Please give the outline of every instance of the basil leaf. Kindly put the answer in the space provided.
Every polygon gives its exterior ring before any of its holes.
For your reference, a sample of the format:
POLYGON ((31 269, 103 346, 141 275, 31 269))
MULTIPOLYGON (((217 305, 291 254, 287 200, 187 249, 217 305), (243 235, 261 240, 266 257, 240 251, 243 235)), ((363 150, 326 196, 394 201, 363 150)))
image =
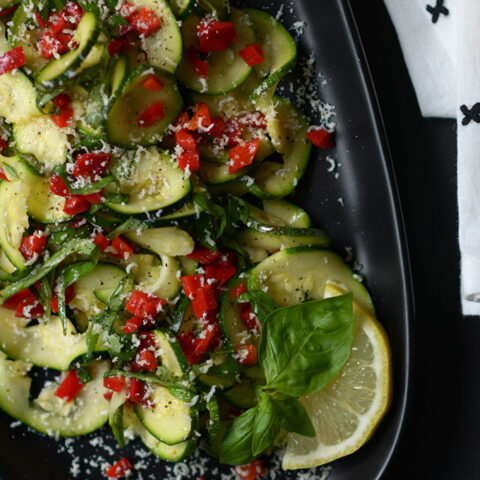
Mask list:
POLYGON ((255 421, 258 410, 258 406, 248 410, 234 420, 229 426, 221 442, 220 447, 219 458, 221 462, 231 465, 241 465, 249 463, 254 459, 252 452, 252 446, 255 421))
POLYGON ((269 315, 280 308, 280 306, 264 292, 261 290, 254 290, 256 291, 245 292, 238 297, 237 302, 241 303, 246 302, 250 303, 251 307, 261 323, 263 323, 269 315))
POLYGON ((208 371, 208 375, 214 376, 220 378, 229 378, 234 377, 239 374, 243 372, 242 366, 233 357, 229 356, 224 362, 218 365, 211 367, 208 371))
POLYGON ((353 336, 353 316, 352 293, 319 301, 313 301, 279 309, 272 313, 263 324, 259 352, 259 361, 265 373, 268 388, 273 388, 284 394, 296 397, 303 396, 321 389, 338 373, 349 357, 353 336))
POLYGON ((131 217, 122 223, 106 236, 110 240, 111 240, 124 233, 128 232, 141 230, 148 229, 149 225, 143 220, 136 219, 136 218, 131 217))
POLYGON ((252 454, 255 458, 265 451, 273 442, 279 431, 279 420, 276 415, 276 412, 272 404, 271 399, 268 394, 259 391, 258 400, 257 413, 254 422, 254 428, 252 443, 252 454))

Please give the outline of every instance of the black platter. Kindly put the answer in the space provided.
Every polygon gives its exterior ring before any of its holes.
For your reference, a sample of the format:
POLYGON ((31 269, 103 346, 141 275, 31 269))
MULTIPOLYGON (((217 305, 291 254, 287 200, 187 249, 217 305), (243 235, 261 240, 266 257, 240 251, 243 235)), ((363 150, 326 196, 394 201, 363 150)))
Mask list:
MULTIPOLYGON (((336 106, 336 148, 330 152, 315 150, 309 168, 295 195, 295 200, 306 208, 318 225, 326 229, 334 240, 336 248, 342 254, 353 252, 354 262, 373 297, 379 318, 388 333, 392 348, 394 383, 393 401, 389 412, 371 440, 358 452, 333 463, 330 469, 318 469, 317 475, 303 477, 315 480, 328 476, 329 480, 358 479, 367 480, 380 478, 390 459, 401 431, 406 409, 411 367, 410 323, 413 318, 413 303, 408 258, 395 182, 378 106, 359 38, 347 0, 298 0, 291 2, 273 0, 268 3, 252 0, 247 5, 265 8, 276 14, 283 5, 283 22, 304 32, 299 37, 299 63, 304 66, 307 58, 314 52, 317 87, 322 100, 336 106), (297 22, 305 21, 304 27, 297 22)), ((95 480, 105 478, 96 462, 114 462, 123 455, 139 465, 142 479, 168 478, 197 480, 201 476, 208 480, 221 477, 214 461, 206 466, 187 469, 181 466, 173 467, 151 457, 141 460, 136 442, 120 452, 107 428, 81 439, 57 441, 40 435, 14 423, 10 417, 2 414, 0 418, 0 476, 6 480, 49 478, 53 480, 71 478, 95 480)), ((297 89, 307 81, 298 66, 283 83, 285 95, 289 96, 290 82, 297 89)), ((287 479, 300 478, 297 472, 278 473, 267 478, 287 479)), ((302 108, 315 119, 315 113, 308 110, 308 100, 302 108)), ((226 473, 232 471, 228 467, 220 470, 226 473)))

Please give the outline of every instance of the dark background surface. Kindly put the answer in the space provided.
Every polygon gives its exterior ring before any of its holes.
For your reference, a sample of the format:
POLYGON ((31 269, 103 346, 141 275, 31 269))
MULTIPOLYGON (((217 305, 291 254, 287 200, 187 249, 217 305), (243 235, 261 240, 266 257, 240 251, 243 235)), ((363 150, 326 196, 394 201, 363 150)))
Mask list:
POLYGON ((409 246, 416 301, 416 318, 414 324, 414 381, 409 414, 399 446, 384 477, 387 480, 400 478, 447 479, 480 479, 480 383, 477 375, 480 365, 480 319, 476 317, 462 317, 460 311, 459 288, 459 257, 457 241, 456 180, 456 127, 454 121, 422 118, 393 26, 381 0, 351 0, 352 6, 370 67, 384 121, 389 142, 401 198, 409 246))

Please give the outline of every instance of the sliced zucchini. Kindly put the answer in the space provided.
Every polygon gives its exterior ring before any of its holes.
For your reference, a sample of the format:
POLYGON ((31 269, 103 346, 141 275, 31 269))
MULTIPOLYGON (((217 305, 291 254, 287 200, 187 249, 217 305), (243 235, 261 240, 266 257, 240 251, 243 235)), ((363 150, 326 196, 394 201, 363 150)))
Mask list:
POLYGON ((222 378, 213 375, 203 374, 198 379, 200 386, 204 390, 208 392, 214 385, 216 389, 218 391, 228 390, 238 383, 237 382, 234 377, 222 378))
POLYGON ((131 72, 131 67, 129 62, 126 57, 122 56, 118 58, 113 67, 111 75, 110 88, 110 94, 114 95, 122 88, 124 84, 127 80, 131 72))
POLYGON ((173 212, 166 215, 161 216, 155 221, 155 225, 162 226, 160 225, 177 224, 178 221, 198 214, 198 210, 192 202, 188 202, 177 210, 173 211, 173 212))
MULTIPOLYGON (((83 16, 71 41, 78 43, 78 47, 47 63, 37 74, 35 80, 39 88, 48 91, 53 90, 57 87, 69 83, 83 70, 82 63, 86 60, 95 44, 99 35, 101 27, 100 19, 92 12, 87 11, 83 16)), ((91 66, 91 58, 85 66, 91 66)))
POLYGON ((281 199, 267 199, 263 201, 263 210, 267 213, 280 219, 288 226, 296 228, 307 228, 311 227, 311 219, 308 213, 300 207, 289 201, 281 199))
POLYGON ((193 432, 193 427, 195 419, 198 414, 195 409, 189 406, 183 401, 171 394, 166 387, 155 385, 149 399, 154 406, 153 408, 137 406, 135 409, 136 414, 143 425, 157 440, 168 445, 175 445, 189 439, 193 432))
POLYGON ((331 283, 337 284, 346 290, 352 292, 355 300, 370 312, 374 313, 373 303, 364 285, 354 278, 354 274, 350 267, 333 251, 319 247, 298 247, 286 249, 274 254, 254 267, 249 274, 248 285, 249 290, 263 290, 281 306, 293 305, 309 300, 318 300, 323 298, 326 284, 331 283))
POLYGON ((0 184, 0 203, 3 207, 0 224, 0 246, 3 251, 13 266, 20 270, 26 269, 25 260, 19 249, 23 235, 29 225, 29 221, 27 213, 27 205, 28 189, 22 182, 14 182, 2 181, 0 184))
POLYGON ((187 232, 177 227, 162 227, 145 230, 140 233, 130 232, 124 234, 130 240, 161 257, 163 255, 168 255, 172 257, 177 256, 184 256, 192 253, 194 246, 194 241, 187 232))
POLYGON ((194 451, 196 444, 196 439, 193 438, 183 442, 173 445, 169 445, 160 441, 145 428, 139 427, 139 435, 143 442, 153 454, 163 460, 171 462, 179 462, 190 456, 194 451))
POLYGON ((90 370, 93 380, 84 385, 75 399, 71 402, 67 402, 56 397, 54 393, 58 385, 53 384, 44 387, 38 398, 31 402, 29 401, 31 380, 27 375, 29 367, 26 363, 20 360, 12 361, 7 359, 6 354, 0 352, 0 406, 5 412, 40 432, 52 436, 63 436, 70 437, 87 434, 98 429, 105 424, 108 418, 108 402, 103 396, 105 389, 103 385, 103 377, 108 369, 108 363, 103 361, 96 362, 91 365, 90 370))
POLYGON ((108 103, 106 116, 103 126, 104 132, 109 141, 117 145, 129 148, 136 148, 140 145, 147 146, 155 144, 162 139, 164 132, 179 114, 183 106, 183 100, 174 77, 150 66, 142 65, 137 68, 128 78, 122 87, 114 93, 108 103), (141 126, 139 117, 156 104, 161 104, 163 111, 163 118, 157 121, 152 126, 141 126), (157 92, 153 92, 144 88, 142 84, 146 79, 153 75, 163 84, 163 88, 157 92))
POLYGON ((20 3, 21 0, 0 0, 0 10, 3 10, 14 6, 20 3))
POLYGON ((180 266, 174 257, 166 255, 160 255, 160 259, 153 255, 141 254, 132 254, 127 262, 133 266, 130 271, 134 275, 135 283, 143 290, 164 299, 171 299, 175 297, 180 290, 181 286, 179 279, 180 266))
POLYGON ((170 331, 158 329, 154 331, 155 339, 155 343, 160 354, 162 365, 166 367, 169 371, 169 372, 175 376, 180 377, 189 371, 190 367, 183 353, 183 351, 175 336, 170 331))
MULTIPOLYGON (((33 326, 27 326, 30 320, 15 317, 15 312, 0 307, 0 348, 11 358, 31 363, 36 366, 66 371, 74 360, 87 352, 87 333, 78 334, 72 323, 67 319, 67 331, 64 336, 62 323, 59 317, 54 316, 45 321, 33 326)), ((99 343, 95 351, 102 351, 106 348, 99 343)))
MULTIPOLYGON (((182 54, 182 36, 175 17, 169 4, 164 0, 132 0, 132 4, 151 9, 160 19, 161 28, 142 40, 142 45, 147 55, 149 64, 171 73, 174 73, 181 60, 182 54)), ((178 0, 177 3, 184 4, 188 7, 192 0, 178 0)))
POLYGON ((205 160, 203 160, 200 164, 199 174, 203 181, 208 185, 224 184, 235 180, 241 177, 249 171, 250 167, 243 168, 233 173, 229 173, 229 165, 226 163, 216 163, 205 160))
POLYGON ((229 14, 231 10, 230 4, 228 0, 198 0, 199 7, 206 11, 209 14, 216 18, 221 19, 225 18, 229 14))
POLYGON ((292 69, 295 63, 297 54, 296 42, 281 22, 277 21, 273 16, 264 11, 255 9, 247 8, 246 11, 254 25, 257 36, 257 42, 261 47, 264 57, 264 62, 253 67, 261 83, 253 92, 250 97, 252 100, 256 98, 274 87, 288 71, 292 69))
POLYGON ((248 189, 255 195, 261 198, 282 198, 292 193, 305 171, 311 153, 311 143, 307 141, 308 121, 301 111, 285 98, 274 96, 275 115, 268 115, 267 127, 268 132, 277 151, 283 155, 283 163, 276 162, 267 160, 256 166, 251 176, 253 180, 247 176, 244 181, 248 189))
MULTIPOLYGON (((231 47, 223 51, 213 52, 208 55, 209 69, 207 79, 203 78, 194 71, 188 55, 184 55, 177 71, 177 77, 182 84, 193 91, 210 95, 217 95, 226 93, 240 86, 248 77, 252 69, 239 55, 239 51, 248 45, 255 42, 255 33, 247 14, 237 9, 233 9, 228 21, 235 25, 239 41, 233 42, 231 47)), ((184 22, 182 28, 185 50, 188 54, 189 48, 195 48, 197 41, 197 25, 201 18, 195 14, 191 14, 184 22)))
POLYGON ((172 9, 176 17, 180 19, 184 19, 190 12, 191 8, 193 7, 194 1, 195 0, 171 0, 170 3, 172 9))

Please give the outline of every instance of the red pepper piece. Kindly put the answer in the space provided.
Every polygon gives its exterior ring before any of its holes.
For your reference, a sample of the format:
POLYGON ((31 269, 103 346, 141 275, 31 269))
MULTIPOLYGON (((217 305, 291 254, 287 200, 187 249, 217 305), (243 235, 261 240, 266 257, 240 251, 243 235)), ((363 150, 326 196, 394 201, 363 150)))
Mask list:
POLYGON ((119 9, 119 13, 129 21, 132 18, 136 11, 136 9, 134 6, 127 2, 122 2, 119 9))
POLYGON ((211 137, 216 138, 220 137, 224 132, 226 127, 226 124, 222 117, 217 117, 213 119, 212 123, 212 127, 208 130, 207 134, 211 137))
POLYGON ((126 322, 122 329, 125 334, 131 334, 135 332, 139 329, 143 322, 141 318, 134 316, 127 320, 126 322))
POLYGON ((256 480, 260 477, 266 474, 266 472, 260 460, 258 459, 247 465, 233 467, 233 470, 236 476, 241 480, 256 480))
POLYGON ((83 385, 75 370, 70 370, 64 379, 56 390, 55 393, 56 396, 68 402, 72 401, 80 391, 83 385))
POLYGON ((110 242, 106 236, 101 233, 97 233, 93 238, 94 243, 98 246, 101 252, 103 252, 110 246, 110 242))
POLYGON ((110 402, 113 396, 113 391, 108 391, 104 393, 103 396, 105 399, 106 400, 110 402))
POLYGON ((7 147, 7 141, 5 139, 1 138, 0 139, 0 152, 6 149, 7 147))
POLYGON ((245 326, 250 330, 255 330, 260 331, 260 324, 250 304, 245 302, 241 307, 241 319, 245 326))
POLYGON ((72 229, 77 229, 87 224, 87 220, 86 219, 81 217, 77 217, 72 221, 70 225, 72 229))
POLYGON ((207 78, 209 69, 209 64, 207 60, 202 60, 200 56, 198 51, 193 47, 189 47, 186 55, 195 73, 196 73, 203 78, 207 78))
POLYGON ((141 83, 142 87, 148 90, 148 91, 155 92, 155 93, 159 92, 164 88, 164 84, 155 76, 151 75, 141 83))
POLYGON ((132 403, 139 404, 145 402, 145 398, 146 390, 145 386, 143 382, 135 378, 131 378, 129 384, 128 388, 127 397, 132 403))
POLYGON ((132 471, 133 467, 131 463, 125 458, 122 458, 114 464, 107 470, 106 474, 108 478, 120 478, 125 477, 132 471))
POLYGON ((130 15, 128 19, 134 30, 140 35, 147 37, 153 33, 159 30, 161 25, 160 20, 153 10, 144 7, 130 15))
POLYGON ((239 54, 242 58, 249 66, 253 66, 258 65, 264 62, 264 55, 262 50, 259 44, 255 43, 250 45, 239 51, 239 54))
POLYGON ((4 9, 0 11, 0 17, 6 16, 15 11, 18 6, 19 5, 15 5, 6 9, 4 9))
POLYGON ((234 289, 233 288, 231 293, 234 299, 236 299, 242 294, 246 292, 247 292, 247 287, 243 282, 236 287, 234 289))
POLYGON ((47 236, 41 231, 37 231, 33 234, 22 238, 20 246, 20 251, 26 260, 30 260, 34 258, 39 256, 43 251, 47 243, 47 236))
POLYGON ((214 263, 219 265, 230 266, 236 266, 238 263, 236 254, 232 251, 226 251, 221 253, 221 255, 214 263))
POLYGON ((124 240, 121 236, 116 236, 112 241, 111 247, 115 250, 114 255, 122 259, 128 259, 133 253, 133 249, 128 242, 124 240))
POLYGON ((59 13, 59 17, 63 20, 70 29, 75 29, 78 25, 80 21, 83 16, 84 12, 83 8, 77 3, 73 2, 69 2, 59 13))
POLYGON ((152 320, 156 318, 158 314, 166 303, 166 300, 160 298, 148 293, 138 290, 134 290, 130 296, 125 308, 131 314, 142 319, 152 320))
POLYGON ((55 35, 62 32, 64 29, 68 27, 68 23, 65 19, 61 14, 61 12, 50 14, 47 20, 47 26, 49 26, 52 33, 55 35))
POLYGON ((153 104, 140 114, 137 120, 137 124, 139 127, 148 128, 154 125, 164 119, 164 111, 162 102, 158 101, 153 104))
POLYGON ((205 247, 197 247, 193 252, 187 255, 188 258, 195 260, 203 264, 208 264, 216 262, 222 256, 222 252, 209 249, 205 247))
POLYGON ((229 173, 233 173, 253 163, 256 153, 258 149, 260 140, 258 138, 247 142, 245 144, 234 147, 229 150, 229 173))
POLYGON ((188 128, 189 121, 190 121, 188 113, 186 111, 182 111, 178 116, 173 123, 174 127, 178 128, 180 127, 183 129, 188 128))
POLYGON ((190 365, 198 364, 209 348, 220 335, 220 329, 217 323, 210 323, 212 324, 207 324, 205 329, 197 339, 191 331, 182 334, 177 337, 179 343, 186 358, 190 365))
POLYGON ((226 122, 226 126, 224 131, 225 141, 226 146, 235 146, 240 144, 242 140, 241 136, 242 134, 242 127, 240 123, 237 119, 231 119, 226 122))
POLYGON ((220 289, 235 275, 236 271, 236 267, 232 265, 227 265, 214 264, 206 266, 206 280, 216 280, 212 285, 217 292, 220 289))
POLYGON ((146 371, 155 372, 158 367, 158 363, 154 352, 147 349, 143 349, 138 352, 133 361, 131 365, 131 369, 133 372, 146 371))
POLYGON ((102 175, 108 171, 112 157, 112 153, 96 152, 87 152, 89 153, 78 154, 73 168, 72 175, 75 177, 80 177, 92 180, 96 177, 102 175))
POLYGON ((23 47, 17 47, 13 49, 0 56, 0 75, 9 72, 22 66, 26 64, 26 61, 23 47))
POLYGON ((200 166, 200 158, 198 152, 194 151, 184 151, 177 155, 177 159, 180 169, 184 171, 188 169, 191 171, 195 171, 199 170, 200 166))
POLYGON ((199 319, 203 319, 211 313, 215 312, 218 306, 216 301, 214 292, 212 287, 207 283, 203 288, 197 291, 193 300, 192 301, 192 307, 196 317, 199 319))
POLYGON ((65 93, 61 93, 52 99, 52 103, 58 108, 61 110, 65 109, 67 107, 71 104, 71 99, 69 95, 65 93))
POLYGON ((123 46, 123 40, 120 38, 116 38, 111 40, 110 39, 108 46, 108 51, 110 56, 114 56, 122 52, 123 46))
POLYGON ((57 115, 50 115, 52 120, 58 127, 62 128, 66 127, 70 125, 73 118, 74 111, 72 107, 68 107, 64 109, 57 115))
POLYGON ((124 377, 120 376, 115 376, 117 377, 108 377, 104 379, 104 387, 115 392, 120 392, 125 388, 126 382, 124 377))
POLYGON ((20 301, 20 302, 17 306, 15 317, 20 318, 25 318, 30 319, 42 317, 44 314, 44 308, 33 293, 29 296, 20 301))
POLYGON ((333 148, 334 144, 332 140, 331 135, 327 130, 319 128, 313 128, 307 133, 307 137, 314 145, 323 149, 328 149, 333 148))
POLYGON ((3 168, 0 167, 0 179, 5 181, 9 181, 8 178, 5 173, 3 169, 3 168))
POLYGON ((197 147, 195 140, 193 136, 187 129, 182 129, 175 132, 175 140, 178 145, 183 149, 189 151, 195 151, 197 147))
MULTIPOLYGON (((67 286, 65 290, 65 304, 67 305, 74 299, 75 295, 75 289, 73 284, 68 286, 67 286)), ((52 298, 50 304, 51 311, 56 314, 58 313, 58 295, 56 291, 54 290, 52 298)))
POLYGON ((32 292, 27 288, 25 289, 20 291, 10 297, 3 303, 2 307, 6 308, 10 310, 17 310, 17 309, 19 305, 23 300, 27 298, 31 298, 35 299, 36 298, 32 292))
POLYGON ((194 299, 197 292, 202 289, 205 285, 205 277, 199 273, 194 275, 186 276, 181 277, 180 280, 184 290, 185 294, 190 300, 194 299))
POLYGON ((223 51, 231 46, 232 41, 238 41, 238 37, 234 23, 215 20, 201 20, 197 26, 197 36, 199 40, 199 48, 200 52, 205 53, 213 51, 223 51))
POLYGON ((97 193, 88 194, 84 195, 84 198, 91 204, 98 204, 102 202, 102 199, 101 192, 97 192, 97 193))
POLYGON ((50 179, 50 192, 55 194, 59 196, 66 197, 70 195, 70 193, 62 178, 59 175, 53 174, 51 178, 50 179))
POLYGON ((253 345, 239 345, 235 347, 237 354, 236 358, 238 362, 242 365, 247 366, 254 366, 257 362, 257 348, 253 345))
POLYGON ((211 116, 208 107, 205 103, 200 103, 197 107, 195 112, 189 123, 189 129, 192 130, 207 129, 212 123, 211 116))
POLYGON ((67 214, 72 216, 89 210, 90 204, 86 198, 82 195, 68 195, 65 200, 65 204, 63 210, 67 214))

